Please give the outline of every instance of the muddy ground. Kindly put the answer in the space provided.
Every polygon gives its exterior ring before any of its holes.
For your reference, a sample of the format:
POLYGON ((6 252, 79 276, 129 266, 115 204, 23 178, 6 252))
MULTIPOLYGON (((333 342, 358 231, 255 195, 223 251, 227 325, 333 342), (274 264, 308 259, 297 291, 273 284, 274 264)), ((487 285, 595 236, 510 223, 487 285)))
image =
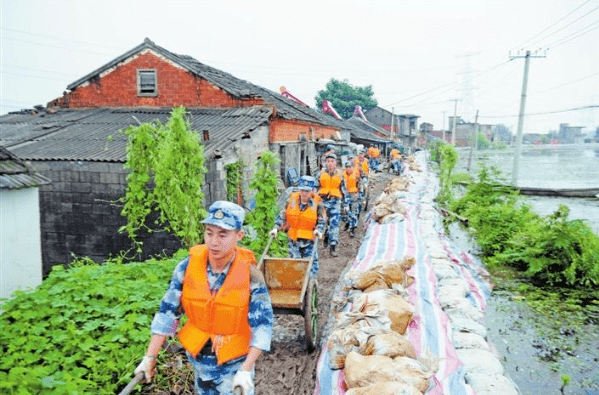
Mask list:
MULTIPOLYGON (((271 352, 262 356, 256 365, 256 393, 262 395, 296 395, 313 394, 316 376, 316 367, 320 354, 320 347, 310 354, 307 349, 304 337, 303 318, 299 316, 283 315, 276 317, 271 352)), ((319 272, 318 276, 319 296, 319 340, 329 316, 332 303, 332 295, 341 275, 357 255, 365 231, 364 226, 365 214, 361 213, 355 237, 351 238, 348 232, 343 231, 343 222, 340 231, 338 250, 339 256, 335 257, 330 256, 329 248, 319 247, 319 272)), ((369 179, 370 198, 369 207, 393 176, 388 173, 378 173, 369 179)))

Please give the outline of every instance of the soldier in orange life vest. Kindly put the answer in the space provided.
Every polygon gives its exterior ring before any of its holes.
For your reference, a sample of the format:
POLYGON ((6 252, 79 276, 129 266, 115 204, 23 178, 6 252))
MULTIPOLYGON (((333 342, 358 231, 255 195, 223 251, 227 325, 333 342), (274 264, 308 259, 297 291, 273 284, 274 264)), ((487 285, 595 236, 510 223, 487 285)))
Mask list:
MULTIPOLYGON (((271 237, 276 237, 278 231, 288 227, 287 233, 288 239, 288 251, 291 258, 311 258, 316 236, 322 239, 326 222, 324 215, 324 206, 319 196, 313 192, 316 182, 313 176, 302 176, 299 181, 298 192, 292 193, 285 208, 280 212, 275 222, 275 226, 270 233, 271 237)), ((310 275, 316 276, 319 268, 318 261, 318 250, 316 250, 310 275)))
POLYGON ((390 153, 390 160, 392 164, 394 173, 397 175, 401 174, 401 160, 402 158, 400 153, 398 149, 397 148, 393 148, 390 153))
POLYGON ((360 191, 358 207, 358 216, 365 206, 364 200, 366 199, 366 194, 368 186, 368 181, 369 167, 368 162, 364 156, 364 151, 360 150, 358 153, 358 157, 356 161, 356 165, 360 170, 361 179, 360 188, 359 186, 360 191))
POLYGON ((232 202, 218 201, 210 206, 208 216, 203 222, 206 226, 204 237, 205 244, 192 247, 189 256, 176 266, 168 289, 162 300, 159 311, 155 316, 151 326, 152 336, 145 355, 134 373, 143 372, 148 383, 152 378, 157 356, 167 336, 175 334, 182 309, 189 319, 178 334, 195 374, 194 387, 197 394, 231 394, 236 386, 242 387, 245 394, 254 395, 254 363, 263 351, 269 351, 272 336, 273 314, 270 297, 264 279, 255 266, 256 262, 253 252, 235 245, 243 238, 244 209, 232 202))
POLYGON ((340 214, 341 214, 341 203, 345 198, 346 191, 344 179, 340 170, 336 168, 337 162, 337 158, 335 154, 328 154, 326 160, 327 168, 321 172, 318 178, 320 187, 318 193, 322 200, 327 213, 327 217, 329 222, 327 232, 324 242, 325 246, 330 243, 330 254, 335 257, 339 255, 336 250, 338 242, 340 214))
POLYGON ((345 208, 344 212, 347 213, 342 218, 346 223, 344 231, 350 229, 350 236, 355 238, 355 230, 357 226, 359 212, 358 211, 359 194, 360 176, 359 172, 354 168, 352 162, 348 160, 345 164, 345 170, 343 174, 344 179, 347 191, 346 198, 344 202, 345 208))

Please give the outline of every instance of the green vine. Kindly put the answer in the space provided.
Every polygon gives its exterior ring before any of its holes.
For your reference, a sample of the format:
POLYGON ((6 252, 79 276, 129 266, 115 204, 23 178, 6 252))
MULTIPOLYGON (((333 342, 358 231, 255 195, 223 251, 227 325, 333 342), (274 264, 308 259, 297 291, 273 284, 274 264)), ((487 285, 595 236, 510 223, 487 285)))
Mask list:
MULTIPOLYGON (((273 228, 276 217, 278 213, 277 202, 279 193, 277 188, 279 181, 277 170, 280 160, 278 156, 271 151, 265 150, 259 159, 256 163, 256 171, 250 182, 250 188, 256 191, 255 196, 256 205, 254 210, 247 215, 246 223, 256 231, 257 237, 248 243, 248 248, 255 252, 258 259, 261 255, 269 239, 269 231, 273 228)), ((271 245, 269 251, 269 256, 287 256, 287 238, 281 231, 271 245)))
POLYGON ((235 203, 240 204, 244 201, 245 197, 243 195, 242 184, 243 186, 243 176, 244 164, 242 159, 237 160, 239 161, 226 165, 225 164, 226 173, 227 181, 226 179, 227 200, 235 203))
POLYGON ((128 136, 126 167, 131 170, 127 178, 127 190, 121 200, 124 204, 121 214, 127 219, 127 224, 118 229, 121 233, 126 232, 136 245, 137 251, 141 253, 141 243, 137 238, 137 233, 141 228, 153 232, 146 225, 146 218, 153 212, 159 214, 154 224, 179 237, 187 247, 200 241, 202 234, 201 220, 207 215, 203 205, 203 196, 202 187, 206 170, 204 166, 204 151, 196 132, 192 131, 184 107, 174 108, 165 126, 158 122, 141 124, 135 127, 131 126, 125 132, 128 136))

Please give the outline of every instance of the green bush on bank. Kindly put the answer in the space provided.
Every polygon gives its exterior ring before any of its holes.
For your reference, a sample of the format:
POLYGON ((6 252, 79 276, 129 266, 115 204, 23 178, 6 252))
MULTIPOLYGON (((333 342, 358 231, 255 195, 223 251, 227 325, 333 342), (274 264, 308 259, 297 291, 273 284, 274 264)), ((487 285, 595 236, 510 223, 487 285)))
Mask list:
POLYGON ((13 299, 5 301, 2 307, 4 311, 0 318, 0 394, 113 394, 130 380, 132 373, 144 352, 150 337, 150 324, 168 284, 175 266, 188 252, 181 249, 173 258, 126 264, 112 262, 101 265, 95 264, 83 265, 66 270, 61 266, 55 266, 48 278, 36 289, 30 292, 17 292, 13 299))
POLYGON ((469 219, 469 226, 476 239, 486 263, 490 266, 505 265, 513 267, 530 277, 540 285, 551 285, 588 288, 599 284, 599 238, 585 221, 568 220, 569 209, 562 204, 556 212, 548 216, 540 216, 532 211, 529 205, 522 204, 519 194, 510 188, 505 186, 498 170, 486 167, 483 163, 478 174, 478 182, 469 185, 465 194, 459 199, 452 201, 449 205, 450 209, 469 219))

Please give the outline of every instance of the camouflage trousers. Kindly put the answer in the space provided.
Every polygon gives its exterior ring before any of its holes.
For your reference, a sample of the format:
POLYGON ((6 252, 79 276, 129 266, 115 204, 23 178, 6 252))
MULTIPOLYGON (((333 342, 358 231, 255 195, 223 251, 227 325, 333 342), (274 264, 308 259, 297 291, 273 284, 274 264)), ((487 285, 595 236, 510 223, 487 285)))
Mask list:
POLYGON ((341 220, 349 224, 349 228, 354 228, 357 226, 359 213, 360 191, 355 193, 349 193, 349 205, 347 208, 347 214, 342 215, 341 220))
MULTIPOLYGON (((208 395, 233 394, 233 378, 245 360, 245 356, 230 361, 218 366, 217 361, 215 356, 206 356, 198 355, 196 359, 187 352, 187 355, 194 370, 194 388, 196 393, 200 395, 208 395)), ((252 370, 252 379, 256 373, 252 370)), ((254 395, 253 391, 252 393, 247 395, 254 395)))
MULTIPOLYGON (((310 259, 312 255, 314 244, 314 240, 302 239, 297 239, 297 241, 294 241, 290 238, 288 238, 288 251, 290 258, 297 259, 305 258, 310 259)), ((314 258, 310 276, 316 277, 319 268, 318 259, 318 249, 314 253, 314 258)))
POLYGON ((333 197, 325 200, 323 197, 323 203, 326 210, 327 215, 328 219, 328 226, 327 231, 328 237, 328 241, 330 245, 337 245, 339 236, 339 227, 341 212, 341 199, 339 198, 333 197))

